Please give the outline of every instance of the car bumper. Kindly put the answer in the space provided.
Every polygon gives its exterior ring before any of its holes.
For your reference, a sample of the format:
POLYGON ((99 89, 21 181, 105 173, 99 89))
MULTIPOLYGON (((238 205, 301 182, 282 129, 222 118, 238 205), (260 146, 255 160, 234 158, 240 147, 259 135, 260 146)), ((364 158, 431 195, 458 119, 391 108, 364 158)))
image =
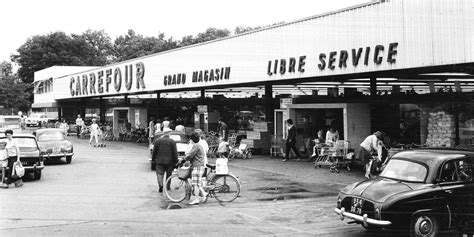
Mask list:
POLYGON ((355 213, 346 212, 344 207, 340 208, 335 208, 335 212, 339 215, 342 221, 346 217, 361 223, 365 226, 371 225, 375 226, 386 227, 391 225, 393 223, 390 221, 382 220, 378 220, 370 218, 367 217, 367 214, 362 215, 353 214, 355 213))
POLYGON ((25 170, 25 172, 33 172, 38 170, 42 170, 45 167, 43 163, 42 162, 38 165, 39 164, 36 164, 32 166, 23 166, 25 170))
POLYGON ((62 153, 50 154, 43 157, 46 160, 54 159, 63 158, 68 156, 72 156, 75 154, 71 152, 72 153, 62 153))

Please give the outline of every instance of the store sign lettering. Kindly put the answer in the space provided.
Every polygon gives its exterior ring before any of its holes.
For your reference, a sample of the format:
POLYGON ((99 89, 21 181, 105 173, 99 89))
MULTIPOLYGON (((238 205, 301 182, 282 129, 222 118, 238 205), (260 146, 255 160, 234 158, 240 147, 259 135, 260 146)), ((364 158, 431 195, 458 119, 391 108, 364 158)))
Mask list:
MULTIPOLYGON (((337 68, 341 69, 349 67, 357 67, 362 64, 366 66, 372 63, 376 65, 379 65, 385 62, 392 64, 396 63, 396 61, 398 42, 393 42, 386 47, 383 45, 376 45, 374 48, 370 47, 364 47, 348 50, 333 51, 328 53, 320 53, 318 56, 318 62, 317 66, 320 71, 328 70, 334 70, 337 68)), ((304 73, 306 64, 306 56, 303 55, 298 57, 291 57, 283 59, 277 59, 268 61, 267 72, 267 76, 280 75, 284 75, 287 73, 304 73)))
POLYGON ((347 50, 333 51, 328 53, 330 54, 320 53, 319 56, 319 61, 318 68, 322 71, 326 69, 334 70, 336 67, 341 68, 347 68, 351 62, 353 67, 357 67, 362 59, 364 65, 368 65, 372 62, 377 65, 381 65, 384 60, 383 55, 384 51, 386 55, 386 62, 392 64, 396 62, 396 59, 398 43, 396 42, 394 43, 390 43, 386 50, 383 45, 376 45, 375 48, 368 47, 355 49, 352 49, 350 54, 347 50))
POLYGON ((143 62, 139 62, 134 65, 132 64, 124 65, 123 68, 119 67, 106 69, 91 73, 70 77, 70 92, 72 96, 84 96, 119 92, 130 91, 134 85, 137 90, 142 90, 146 88, 144 80, 145 72, 145 66, 143 62))
MULTIPOLYGON (((226 80, 230 79, 231 67, 221 67, 223 68, 218 68, 206 70, 194 71, 192 75, 191 83, 215 82, 222 80, 226 80)), ((176 74, 170 75, 165 75, 163 81, 164 86, 183 85, 187 83, 186 77, 187 79, 186 73, 180 73, 176 74)))

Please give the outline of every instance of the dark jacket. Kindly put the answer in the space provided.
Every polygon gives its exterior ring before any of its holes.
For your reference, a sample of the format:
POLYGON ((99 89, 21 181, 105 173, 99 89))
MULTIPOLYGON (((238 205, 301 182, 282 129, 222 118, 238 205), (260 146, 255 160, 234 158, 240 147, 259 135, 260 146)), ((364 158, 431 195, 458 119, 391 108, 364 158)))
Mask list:
POLYGON ((288 143, 293 143, 297 140, 294 139, 296 139, 296 135, 297 131, 295 126, 291 126, 288 131, 288 135, 287 140, 288 143))
POLYGON ((152 155, 152 159, 155 160, 156 165, 157 164, 168 165, 173 165, 177 163, 178 161, 178 156, 176 142, 170 138, 169 137, 168 135, 164 135, 164 136, 160 138, 155 141, 152 155))

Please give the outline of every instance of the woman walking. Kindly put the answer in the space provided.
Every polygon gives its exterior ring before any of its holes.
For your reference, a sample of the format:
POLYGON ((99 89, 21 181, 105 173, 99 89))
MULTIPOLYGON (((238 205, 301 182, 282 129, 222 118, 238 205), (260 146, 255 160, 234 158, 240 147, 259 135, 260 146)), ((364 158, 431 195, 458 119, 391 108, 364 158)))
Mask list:
POLYGON ((9 129, 5 131, 5 135, 7 138, 7 143, 5 148, 7 152, 6 151, 8 158, 8 169, 6 173, 7 174, 7 178, 6 182, 7 186, 4 188, 8 188, 10 184, 14 183, 15 187, 20 187, 24 184, 23 183, 21 178, 13 178, 12 176, 12 172, 14 168, 14 163, 16 162, 20 162, 20 153, 19 146, 16 140, 13 139, 13 131, 9 129))

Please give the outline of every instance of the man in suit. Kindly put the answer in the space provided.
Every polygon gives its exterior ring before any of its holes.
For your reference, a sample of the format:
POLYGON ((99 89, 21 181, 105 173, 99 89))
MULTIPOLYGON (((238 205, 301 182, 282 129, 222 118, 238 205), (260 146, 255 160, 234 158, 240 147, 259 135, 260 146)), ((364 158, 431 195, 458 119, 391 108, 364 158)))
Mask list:
POLYGON ((152 159, 155 161, 157 178, 159 188, 159 192, 162 193, 163 189, 163 177, 166 172, 166 177, 170 177, 173 171, 175 165, 178 161, 178 156, 176 142, 169 137, 170 131, 165 131, 163 136, 155 141, 152 154, 152 159))
POLYGON ((298 161, 301 159, 301 156, 295 145, 296 141, 296 135, 297 131, 295 125, 294 127, 292 119, 287 119, 286 121, 288 128, 286 143, 286 145, 285 158, 281 161, 285 162, 290 159, 289 155, 290 153, 290 149, 293 149, 294 153, 297 155, 298 161))

